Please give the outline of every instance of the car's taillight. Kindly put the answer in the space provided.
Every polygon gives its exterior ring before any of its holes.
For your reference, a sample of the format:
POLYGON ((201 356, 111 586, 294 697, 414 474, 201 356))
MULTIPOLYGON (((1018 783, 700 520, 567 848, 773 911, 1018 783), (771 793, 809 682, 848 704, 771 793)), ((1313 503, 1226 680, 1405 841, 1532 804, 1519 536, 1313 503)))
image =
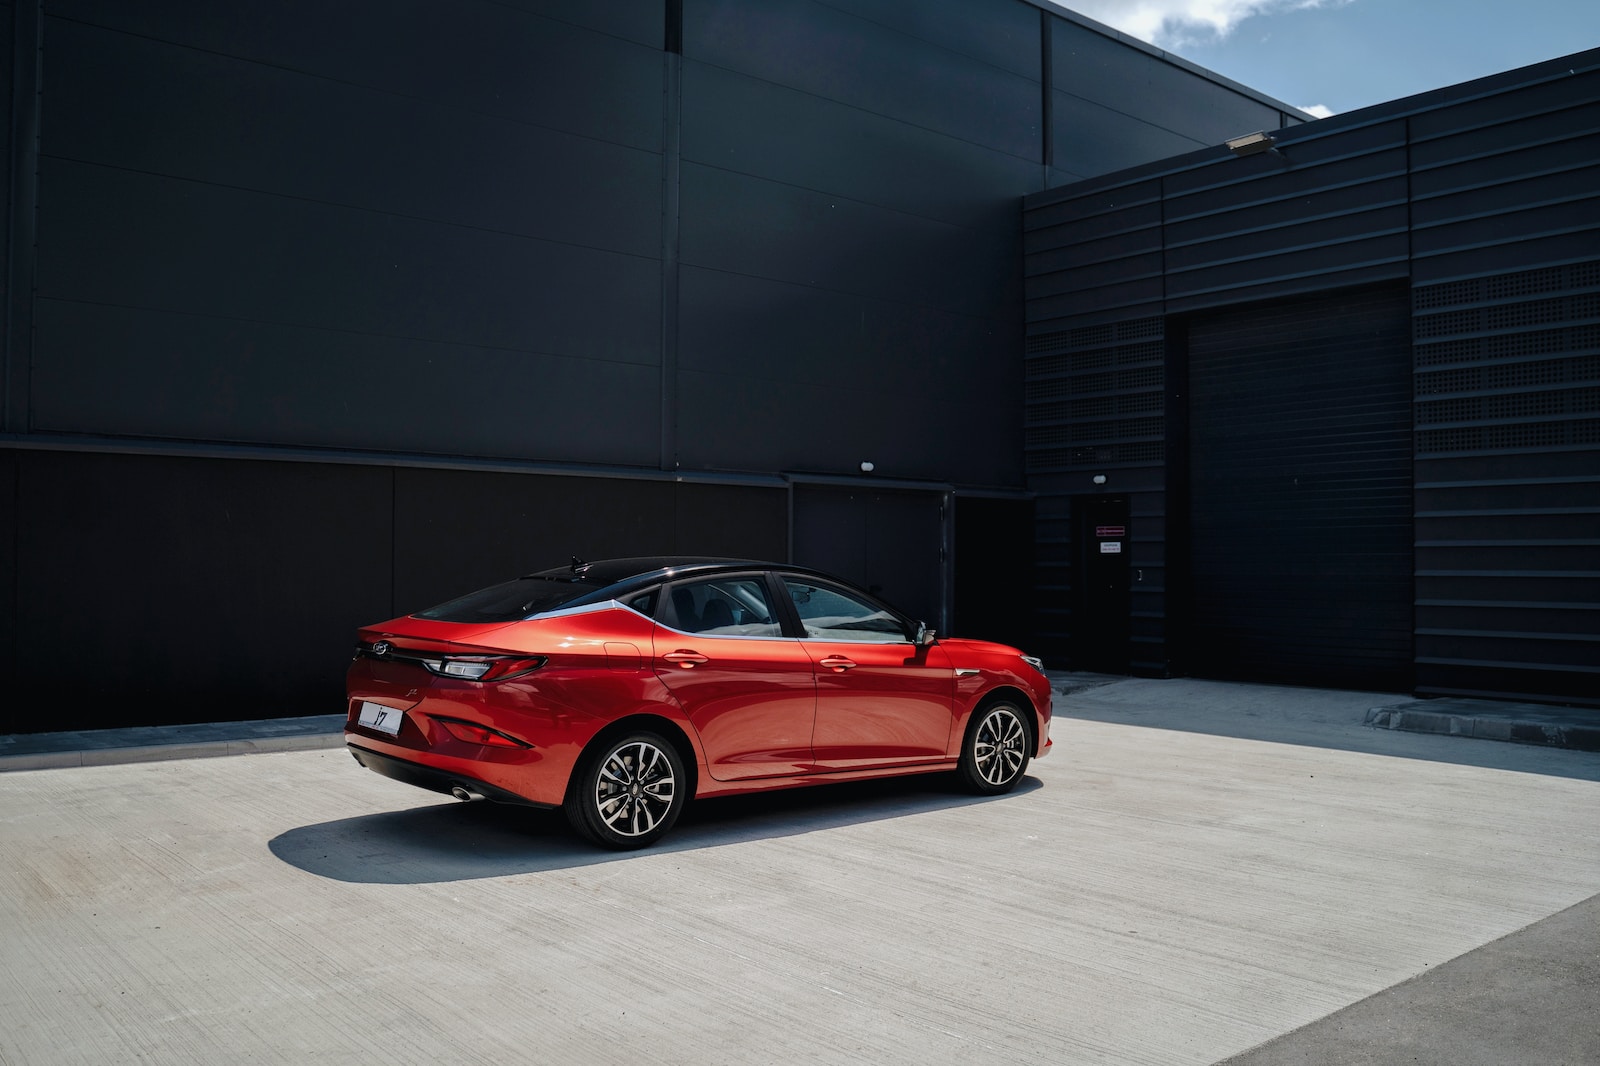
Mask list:
POLYGON ((384 638, 371 643, 357 645, 356 658, 366 656, 380 661, 414 664, 439 677, 480 682, 492 682, 514 678, 543 666, 547 659, 543 656, 482 653, 438 653, 400 648, 384 638))
POLYGON ((434 719, 455 739, 463 742, 503 748, 526 748, 531 746, 526 743, 492 729, 460 720, 444 718, 434 719))
POLYGON ((417 656, 417 661, 430 672, 441 677, 484 682, 503 680, 529 672, 543 665, 546 660, 541 656, 450 655, 434 656, 424 654, 417 656))

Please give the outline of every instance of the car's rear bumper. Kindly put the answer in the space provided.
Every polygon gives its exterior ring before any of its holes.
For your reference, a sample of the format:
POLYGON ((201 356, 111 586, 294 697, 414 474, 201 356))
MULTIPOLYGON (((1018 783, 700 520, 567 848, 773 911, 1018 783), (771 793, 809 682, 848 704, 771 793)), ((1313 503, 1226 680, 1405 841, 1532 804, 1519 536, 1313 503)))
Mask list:
POLYGON ((474 776, 456 771, 447 771, 377 752, 354 743, 347 743, 349 750, 359 764, 381 775, 406 784, 449 795, 460 789, 496 802, 548 809, 556 805, 534 801, 474 776))

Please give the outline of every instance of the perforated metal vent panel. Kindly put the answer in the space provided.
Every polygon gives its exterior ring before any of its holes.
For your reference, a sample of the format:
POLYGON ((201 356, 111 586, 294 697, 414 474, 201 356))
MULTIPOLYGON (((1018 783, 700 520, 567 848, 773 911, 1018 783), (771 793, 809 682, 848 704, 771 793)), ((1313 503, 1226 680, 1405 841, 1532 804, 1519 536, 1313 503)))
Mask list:
POLYGON ((1600 703, 1600 262, 1584 262, 1416 287, 1413 291, 1416 447, 1416 630, 1418 691, 1600 703))
POLYGON ((1082 467, 1160 461, 1164 454, 1164 326, 1161 318, 1145 318, 1122 322, 1081 327, 1028 338, 1025 383, 1025 440, 1027 468, 1031 473, 1067 471, 1082 467))

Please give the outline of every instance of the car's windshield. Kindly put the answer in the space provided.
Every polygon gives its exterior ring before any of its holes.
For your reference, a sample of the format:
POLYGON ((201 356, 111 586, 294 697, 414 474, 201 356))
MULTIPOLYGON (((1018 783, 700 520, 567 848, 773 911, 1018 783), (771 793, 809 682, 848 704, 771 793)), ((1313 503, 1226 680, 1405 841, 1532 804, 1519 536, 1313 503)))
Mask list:
POLYGON ((530 575, 479 590, 416 613, 415 617, 431 620, 480 623, 517 621, 542 612, 561 608, 602 587, 570 577, 557 578, 540 575, 530 575))

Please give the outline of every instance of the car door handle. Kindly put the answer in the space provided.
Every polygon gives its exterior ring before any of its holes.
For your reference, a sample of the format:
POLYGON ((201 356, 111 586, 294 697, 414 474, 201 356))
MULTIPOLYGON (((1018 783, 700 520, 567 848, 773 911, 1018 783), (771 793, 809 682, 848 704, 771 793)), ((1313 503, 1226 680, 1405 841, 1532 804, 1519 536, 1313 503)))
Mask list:
POLYGON ((845 657, 837 656, 831 656, 823 658, 819 661, 819 665, 835 670, 837 672, 843 672, 857 665, 854 661, 845 657))
POLYGON ((686 669, 692 669, 695 665, 709 662, 708 657, 690 650, 678 650, 664 655, 663 658, 668 662, 681 666, 686 669))

